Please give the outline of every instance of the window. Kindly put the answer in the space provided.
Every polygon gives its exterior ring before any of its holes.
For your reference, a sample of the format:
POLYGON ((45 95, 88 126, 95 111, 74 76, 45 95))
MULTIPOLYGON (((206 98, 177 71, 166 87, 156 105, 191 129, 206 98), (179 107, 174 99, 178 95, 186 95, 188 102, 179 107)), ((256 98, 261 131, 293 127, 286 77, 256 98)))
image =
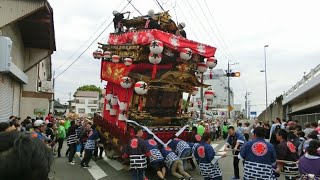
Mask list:
POLYGON ((76 99, 76 103, 79 104, 85 104, 85 100, 83 99, 76 99))
POLYGON ((97 110, 95 109, 91 109, 91 112, 95 112, 97 110))
POLYGON ((85 109, 83 108, 79 108, 78 111, 78 113, 85 113, 85 109))
POLYGON ((99 102, 96 100, 88 100, 88 104, 97 104, 99 102))

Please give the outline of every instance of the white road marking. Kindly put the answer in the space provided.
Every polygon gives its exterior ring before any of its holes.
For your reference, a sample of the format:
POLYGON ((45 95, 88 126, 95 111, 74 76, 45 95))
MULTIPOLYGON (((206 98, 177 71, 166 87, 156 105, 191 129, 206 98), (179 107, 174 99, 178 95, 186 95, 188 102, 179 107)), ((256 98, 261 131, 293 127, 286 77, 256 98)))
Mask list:
POLYGON ((211 145, 213 148, 214 149, 220 144, 211 144, 211 145))
POLYGON ((122 164, 116 160, 110 159, 105 156, 103 160, 109 164, 111 166, 118 171, 123 169, 124 168, 122 164))
MULTIPOLYGON (((88 169, 89 173, 92 175, 95 180, 97 180, 105 177, 108 176, 96 163, 95 161, 91 160, 89 163, 91 167, 89 168, 88 169)), ((80 153, 79 152, 75 153, 78 155, 81 160, 84 158, 80 157, 80 153)))
POLYGON ((90 164, 91 168, 88 168, 88 170, 90 173, 94 178, 96 180, 100 179, 104 177, 108 176, 94 161, 90 161, 90 164))

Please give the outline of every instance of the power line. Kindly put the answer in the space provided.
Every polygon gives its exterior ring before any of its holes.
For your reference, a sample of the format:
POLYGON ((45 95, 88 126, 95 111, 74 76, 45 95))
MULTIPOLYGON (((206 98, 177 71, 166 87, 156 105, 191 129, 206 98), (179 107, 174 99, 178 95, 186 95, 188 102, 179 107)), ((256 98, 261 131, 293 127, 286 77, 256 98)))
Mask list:
MULTIPOLYGON (((55 69, 55 71, 62 67, 63 66, 70 60, 71 60, 71 59, 83 46, 89 42, 89 41, 100 29, 110 18, 112 16, 109 16, 99 27, 86 41, 79 46, 80 47, 75 50, 77 51, 74 51, 70 57, 66 60, 61 65, 55 69)), ((119 7, 126 1, 124 0, 123 0, 121 4, 120 3, 119 7)))
POLYGON ((130 2, 133 0, 127 0, 128 2, 129 3, 130 3, 133 8, 141 15, 144 15, 133 5, 134 4, 130 2))
POLYGON ((185 18, 186 16, 185 15, 178 4, 177 5, 177 6, 181 13, 186 22, 186 23, 188 26, 188 28, 189 26, 192 33, 197 40, 199 40, 196 34, 191 27, 192 27, 190 23, 189 23, 187 18, 185 18))
POLYGON ((207 0, 204 0, 205 4, 206 7, 209 12, 209 14, 211 18, 212 19, 215 26, 221 38, 224 43, 225 46, 227 50, 231 56, 233 58, 234 58, 231 52, 230 52, 228 47, 227 44, 223 38, 222 34, 219 29, 218 26, 215 21, 212 14, 206 1, 207 0))
MULTIPOLYGON (((199 21, 202 27, 206 32, 209 38, 214 42, 215 42, 208 31, 207 30, 200 19, 197 14, 192 7, 189 1, 190 0, 187 0, 187 2, 193 13, 195 14, 196 18, 200 20, 201 21, 199 21)), ((225 55, 224 51, 221 51, 223 55, 224 55, 227 60, 229 58, 225 55)))
MULTIPOLYGON (((77 61, 80 59, 80 58, 95 42, 109 27, 112 23, 112 21, 111 21, 106 28, 104 28, 102 32, 95 38, 83 52, 71 63, 68 67, 55 77, 53 78, 55 79, 62 75, 65 72, 77 61)), ((132 0, 128 0, 128 2, 125 7, 121 10, 121 12, 129 5, 132 0)))
POLYGON ((158 5, 161 9, 163 11, 165 11, 163 7, 161 5, 158 0, 155 0, 158 5))
MULTIPOLYGON (((203 10, 202 12, 205 18, 209 25, 209 26, 211 29, 214 35, 217 39, 219 43, 220 44, 222 49, 224 49, 224 50, 226 54, 226 55, 230 56, 231 59, 231 57, 232 56, 228 55, 228 53, 226 49, 223 45, 223 44, 218 37, 214 30, 214 29, 211 24, 209 20, 203 10)), ((200 1, 196 1, 198 4, 201 10, 202 9, 203 9, 200 3, 198 2, 200 1)))

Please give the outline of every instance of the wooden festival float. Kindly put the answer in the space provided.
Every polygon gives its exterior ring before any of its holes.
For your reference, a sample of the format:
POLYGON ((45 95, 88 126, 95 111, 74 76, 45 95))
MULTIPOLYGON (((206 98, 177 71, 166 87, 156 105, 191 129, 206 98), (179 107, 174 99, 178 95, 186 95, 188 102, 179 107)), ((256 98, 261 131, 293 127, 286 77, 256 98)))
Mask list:
POLYGON ((198 78, 197 73, 204 73, 208 68, 216 67, 217 61, 214 57, 216 48, 178 36, 174 35, 177 29, 176 23, 171 18, 167 11, 156 15, 160 23, 161 30, 153 29, 143 29, 146 22, 146 17, 139 17, 124 20, 123 24, 128 30, 125 32, 118 34, 111 33, 106 44, 99 43, 98 50, 93 53, 94 58, 101 60, 101 80, 107 81, 103 96, 104 96, 104 104, 103 117, 96 114, 93 121, 98 125, 98 130, 102 137, 108 142, 113 144, 118 150, 134 135, 133 128, 139 124, 144 127, 145 131, 154 133, 161 141, 166 142, 176 135, 183 139, 187 139, 189 134, 185 126, 191 118, 183 106, 183 92, 195 95, 199 87, 209 87, 202 83, 198 78))

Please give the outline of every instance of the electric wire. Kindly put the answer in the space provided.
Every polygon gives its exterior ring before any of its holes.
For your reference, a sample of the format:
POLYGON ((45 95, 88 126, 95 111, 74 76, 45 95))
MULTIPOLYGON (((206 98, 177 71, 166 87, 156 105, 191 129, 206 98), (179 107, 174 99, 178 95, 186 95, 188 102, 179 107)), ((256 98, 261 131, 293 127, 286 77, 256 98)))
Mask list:
POLYGON ((131 1, 133 0, 127 0, 128 2, 128 4, 129 2, 131 6, 142 16, 144 15, 135 7, 131 1))
MULTIPOLYGON (((77 57, 70 65, 55 77, 53 78, 55 79, 59 77, 69 69, 74 63, 78 61, 83 54, 93 45, 96 41, 109 27, 112 23, 112 21, 111 21, 106 28, 104 28, 102 32, 92 41, 86 49, 85 48, 83 52, 82 50, 82 53, 78 56, 77 57)), ((129 5, 132 0, 128 0, 128 2, 125 7, 121 10, 121 12, 129 5)))
POLYGON ((161 9, 163 11, 165 11, 163 7, 161 5, 158 0, 155 0, 158 5, 161 9))
POLYGON ((231 56, 233 58, 234 58, 232 53, 230 51, 227 45, 227 44, 224 39, 220 30, 219 29, 217 24, 212 14, 206 1, 207 0, 204 0, 205 4, 206 7, 209 12, 209 14, 218 32, 221 38, 224 43, 225 46, 227 50, 231 56))
MULTIPOLYGON (((94 38, 94 36, 101 28, 110 18, 112 16, 109 16, 98 28, 88 39, 79 46, 80 47, 76 49, 69 58, 66 58, 68 59, 64 61, 61 65, 56 68, 55 68, 54 72, 55 71, 59 69, 63 66, 70 60, 71 60, 73 56, 75 56, 78 51, 85 45, 90 41, 90 38, 91 40, 93 36, 94 38)), ((117 7, 119 7, 126 1, 124 0, 123 0, 121 4, 117 7)))
MULTIPOLYGON (((225 50, 225 54, 230 57, 227 57, 230 59, 231 57, 228 53, 228 52, 224 46, 223 44, 218 37, 218 36, 215 32, 215 31, 210 22, 205 12, 203 10, 202 12, 205 18, 208 23, 211 30, 212 30, 213 34, 216 38, 221 47, 221 50, 222 48, 224 52, 225 50)), ((197 2, 199 7, 201 8, 199 9, 203 9, 200 3, 198 2, 200 1, 195 1, 197 2)))

